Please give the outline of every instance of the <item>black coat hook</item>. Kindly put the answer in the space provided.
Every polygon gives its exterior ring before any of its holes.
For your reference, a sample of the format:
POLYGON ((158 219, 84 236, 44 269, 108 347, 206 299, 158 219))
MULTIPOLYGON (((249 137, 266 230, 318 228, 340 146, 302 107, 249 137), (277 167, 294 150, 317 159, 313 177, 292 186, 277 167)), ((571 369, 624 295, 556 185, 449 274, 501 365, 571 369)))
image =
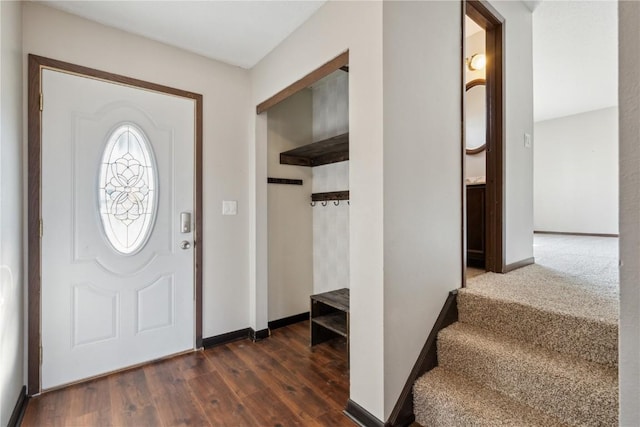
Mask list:
POLYGON ((335 206, 338 206, 340 202, 339 200, 337 201, 335 201, 333 202, 335 206))
POLYGON ((313 200, 310 204, 311 207, 315 207, 316 206, 316 202, 314 201, 313 200))
POLYGON ((323 201, 322 203, 321 201, 322 206, 326 206, 327 205, 327 201, 323 201))

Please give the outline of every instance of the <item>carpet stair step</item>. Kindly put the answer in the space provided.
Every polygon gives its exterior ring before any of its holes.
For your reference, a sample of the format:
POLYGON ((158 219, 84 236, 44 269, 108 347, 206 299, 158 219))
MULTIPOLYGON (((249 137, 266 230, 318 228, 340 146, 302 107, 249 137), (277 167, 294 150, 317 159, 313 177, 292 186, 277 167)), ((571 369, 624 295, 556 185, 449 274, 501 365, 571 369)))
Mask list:
POLYGON ((457 301, 460 322, 468 324, 523 341, 563 353, 574 355, 591 361, 616 367, 618 358, 618 323, 605 319, 589 318, 558 310, 545 309, 505 299, 496 298, 473 289, 467 288, 459 291, 457 301))
POLYGON ((437 346, 439 366, 489 389, 495 390, 519 403, 529 406, 563 421, 569 425, 582 426, 613 426, 618 424, 618 387, 617 370, 611 367, 515 340, 459 322, 439 331, 437 346))
POLYGON ((423 426, 434 427, 459 427, 463 426, 486 427, 545 427, 566 426, 561 421, 525 405, 519 403, 501 394, 455 374, 448 370, 441 367, 436 367, 417 380, 414 386, 414 411, 416 418, 416 422, 423 426))

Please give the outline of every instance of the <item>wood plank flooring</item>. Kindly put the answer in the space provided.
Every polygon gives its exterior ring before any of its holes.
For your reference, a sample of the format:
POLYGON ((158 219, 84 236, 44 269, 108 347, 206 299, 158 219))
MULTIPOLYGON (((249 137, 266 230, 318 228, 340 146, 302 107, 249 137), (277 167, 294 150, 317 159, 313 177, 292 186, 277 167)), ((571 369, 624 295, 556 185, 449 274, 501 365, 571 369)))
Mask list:
POLYGON ((340 338, 309 348, 309 321, 274 330, 270 338, 255 343, 244 340, 173 358, 44 394, 29 400, 22 426, 249 426, 350 426, 354 425, 342 412, 349 396, 349 376, 346 357, 346 341, 340 338))

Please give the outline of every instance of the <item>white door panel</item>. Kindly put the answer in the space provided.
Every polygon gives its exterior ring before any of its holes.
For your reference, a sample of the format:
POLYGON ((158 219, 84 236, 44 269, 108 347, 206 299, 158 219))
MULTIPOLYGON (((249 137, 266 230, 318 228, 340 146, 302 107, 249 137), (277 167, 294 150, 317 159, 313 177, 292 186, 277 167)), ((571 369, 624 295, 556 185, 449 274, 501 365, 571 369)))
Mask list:
MULTIPOLYGON (((193 246, 193 232, 181 233, 180 212, 194 212, 194 101, 49 70, 43 70, 42 161, 42 344, 43 348, 42 387, 46 389, 194 348, 194 249, 181 249, 180 242, 186 240, 193 246), (117 172, 119 183, 109 196, 124 202, 116 205, 126 212, 112 221, 122 230, 134 230, 144 214, 140 200, 150 200, 151 190, 157 199, 155 218, 148 239, 138 251, 128 255, 116 250, 105 233, 99 205, 101 166, 110 135, 122 123, 132 123, 146 136, 157 166, 156 172, 125 155, 106 168, 117 172)), ((136 144, 130 144, 130 152, 137 156, 136 144)))

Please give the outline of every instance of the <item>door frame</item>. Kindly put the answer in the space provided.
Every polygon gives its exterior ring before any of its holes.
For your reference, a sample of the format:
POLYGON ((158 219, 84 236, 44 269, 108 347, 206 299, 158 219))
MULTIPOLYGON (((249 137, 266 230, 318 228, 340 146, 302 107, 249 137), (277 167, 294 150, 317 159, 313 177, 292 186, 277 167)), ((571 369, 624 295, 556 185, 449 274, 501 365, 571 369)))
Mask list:
MULTIPOLYGON (((491 4, 484 0, 464 0, 462 11, 462 29, 463 33, 462 58, 465 58, 466 41, 464 31, 464 20, 467 15, 486 31, 486 44, 485 53, 487 58, 486 75, 487 117, 486 163, 485 245, 485 271, 502 273, 505 271, 504 238, 503 222, 504 218, 504 100, 504 58, 503 54, 504 36, 504 19, 491 4)), ((466 220, 465 149, 465 122, 463 113, 462 128, 462 160, 463 238, 463 284, 465 283, 466 263, 466 220)), ((464 68, 462 74, 462 88, 466 87, 464 68)), ((462 106, 464 112, 464 88, 462 106)))
POLYGON ((194 174, 195 194, 194 265, 195 305, 194 321, 195 333, 195 348, 202 348, 202 317, 203 253, 202 249, 203 215, 203 155, 203 95, 153 83, 36 55, 28 54, 28 193, 27 197, 28 209, 27 230, 28 252, 28 349, 28 369, 27 392, 30 397, 41 392, 41 387, 41 255, 41 186, 42 102, 42 71, 46 69, 120 85, 195 100, 195 137, 194 174))

